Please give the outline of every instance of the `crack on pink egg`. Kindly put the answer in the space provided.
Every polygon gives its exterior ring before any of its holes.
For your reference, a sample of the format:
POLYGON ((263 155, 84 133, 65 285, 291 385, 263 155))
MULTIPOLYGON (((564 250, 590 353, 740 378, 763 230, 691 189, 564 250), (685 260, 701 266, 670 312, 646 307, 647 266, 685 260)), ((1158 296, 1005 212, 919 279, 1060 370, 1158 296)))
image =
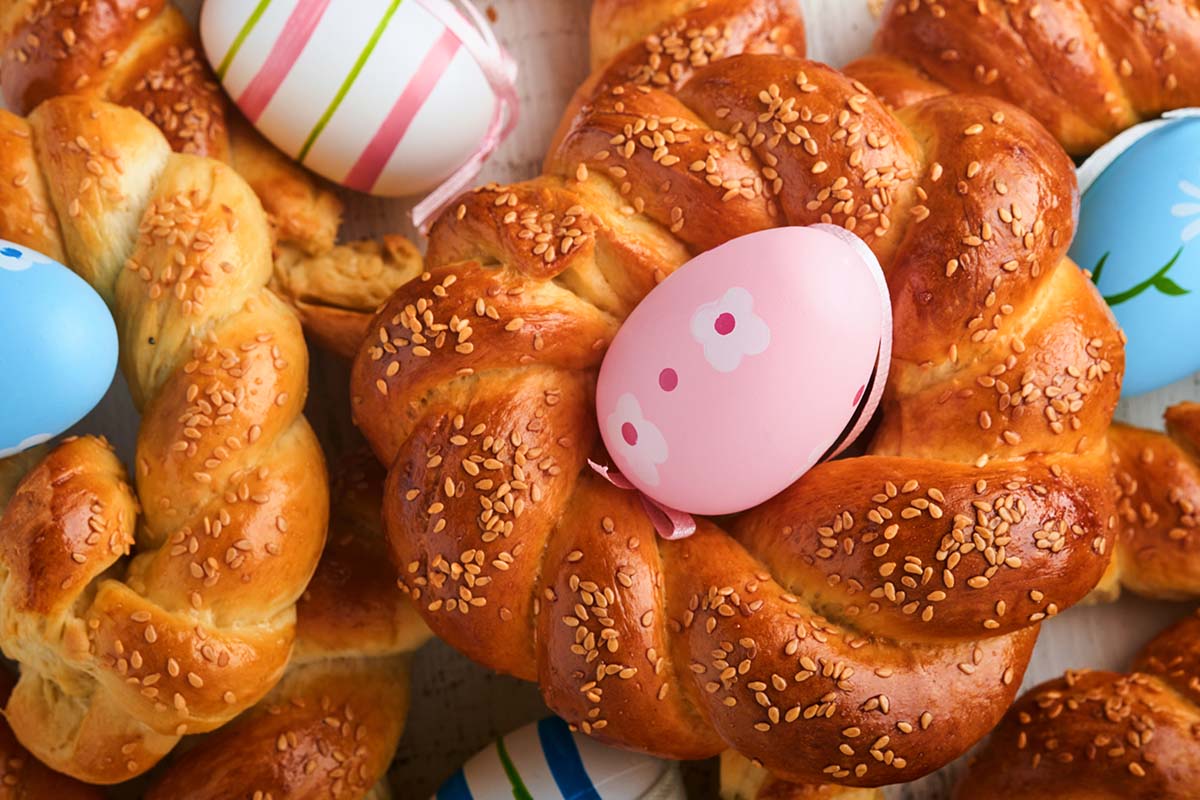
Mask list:
POLYGON ((677 387, 679 382, 677 372, 673 369, 668 367, 663 369, 660 373, 659 378, 659 384, 661 389, 666 392, 673 392, 677 387))
POLYGON ((636 446, 638 439, 638 434, 637 429, 631 422, 624 422, 621 427, 621 433, 624 440, 629 446, 636 446))
POLYGON ((866 385, 865 384, 859 388, 851 405, 857 406, 861 400, 864 394, 866 389, 866 385))

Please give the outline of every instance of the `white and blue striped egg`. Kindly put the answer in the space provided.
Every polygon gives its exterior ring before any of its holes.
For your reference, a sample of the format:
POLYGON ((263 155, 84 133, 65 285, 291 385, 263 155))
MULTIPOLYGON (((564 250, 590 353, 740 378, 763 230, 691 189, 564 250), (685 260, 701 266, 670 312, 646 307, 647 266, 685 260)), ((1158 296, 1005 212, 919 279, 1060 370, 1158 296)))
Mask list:
POLYGON ((616 800, 685 800, 678 765, 642 754, 607 747, 586 736, 571 732, 564 721, 556 717, 549 717, 508 734, 472 758, 439 789, 433 800, 616 800))

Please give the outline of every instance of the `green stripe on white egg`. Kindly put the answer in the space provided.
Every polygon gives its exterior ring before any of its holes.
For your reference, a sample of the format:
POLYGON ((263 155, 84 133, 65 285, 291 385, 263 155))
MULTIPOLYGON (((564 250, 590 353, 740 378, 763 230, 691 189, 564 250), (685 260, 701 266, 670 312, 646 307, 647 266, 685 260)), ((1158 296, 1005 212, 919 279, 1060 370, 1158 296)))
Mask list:
POLYGON ((237 56, 246 38, 255 28, 272 0, 259 0, 257 6, 253 9, 233 40, 229 45, 215 71, 218 78, 223 80, 231 63, 237 56))
MULTIPOLYGON (((370 35, 362 47, 356 59, 324 111, 312 128, 300 149, 297 159, 303 163, 311 152, 313 147, 354 86, 386 32, 402 0, 390 0, 387 7, 376 23, 370 35)), ((349 113, 343 119, 352 117, 349 113)))
MULTIPOLYGON (((529 725, 504 737, 508 756, 529 792, 538 800, 545 798, 560 798, 552 775, 546 763, 538 737, 536 725, 529 725)), ((464 765, 464 774, 474 796, 478 798, 488 797, 498 786, 511 786, 497 751, 494 745, 464 765)))
POLYGON ((572 800, 582 791, 586 797, 598 797, 602 800, 683 800, 685 796, 677 764, 646 755, 609 747, 581 734, 567 732, 567 726, 559 720, 551 718, 524 727, 496 741, 470 759, 458 774, 449 779, 436 796, 446 800, 490 800, 509 797, 519 800, 563 800, 565 791, 569 788, 572 800))
MULTIPOLYGON (((254 125, 279 148, 314 171, 336 182, 344 182, 445 30, 445 25, 417 0, 331 0, 254 125)), ((488 130, 497 102, 491 86, 468 49, 460 47, 421 103, 373 188, 373 193, 393 196, 427 191, 460 167, 478 148, 488 130)), ((237 102, 263 69, 291 17, 304 0, 206 0, 200 29, 209 60, 218 65, 223 87, 237 102)))

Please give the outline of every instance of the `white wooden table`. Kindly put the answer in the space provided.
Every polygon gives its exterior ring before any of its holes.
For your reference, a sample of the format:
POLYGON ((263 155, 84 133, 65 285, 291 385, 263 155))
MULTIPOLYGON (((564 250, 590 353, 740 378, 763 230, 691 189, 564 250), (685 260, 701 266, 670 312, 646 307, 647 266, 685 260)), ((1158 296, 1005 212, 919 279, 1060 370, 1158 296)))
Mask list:
MULTIPOLYGON (((438 642, 419 652, 414 670, 412 715, 392 773, 399 798, 426 797, 467 758, 497 735, 547 714, 534 686, 488 673, 438 642)), ((512 181, 536 175, 551 133, 572 91, 585 78, 589 0, 492 0, 498 34, 520 62, 521 127, 488 165, 480 180, 512 181)), ((1190 610, 1189 606, 1151 602, 1129 597, 1106 607, 1076 607, 1045 624, 1026 679, 1026 686, 1060 674, 1066 668, 1124 668, 1137 648, 1155 632, 1190 610)), ((838 65, 866 51, 874 29, 873 0, 801 0, 808 15, 810 57, 838 65)), ((346 239, 396 232, 413 234, 407 218, 410 202, 378 200, 346 192, 346 239)), ((129 461, 138 424, 123 381, 119 379, 102 404, 76 430, 107 434, 129 461)), ((1200 398, 1199 376, 1121 405, 1118 416, 1140 425, 1159 428, 1162 409, 1176 401, 1200 398)), ((947 797, 961 766, 961 761, 917 783, 889 790, 889 798, 930 800, 947 797)), ((692 797, 715 797, 715 769, 709 764, 689 768, 692 797)), ((332 386, 341 378, 339 367, 319 358, 314 373, 320 383, 332 386)), ((200 0, 184 0, 181 5, 194 15, 200 0)), ((476 0, 484 8, 489 0, 476 0)))

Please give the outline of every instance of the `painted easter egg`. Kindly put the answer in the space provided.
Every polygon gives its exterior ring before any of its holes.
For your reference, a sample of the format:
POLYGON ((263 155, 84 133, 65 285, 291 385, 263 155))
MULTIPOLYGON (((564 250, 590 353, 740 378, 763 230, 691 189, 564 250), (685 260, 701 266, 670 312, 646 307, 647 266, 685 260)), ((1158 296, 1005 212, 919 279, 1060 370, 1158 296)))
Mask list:
POLYGON ((326 178, 356 190, 386 196, 415 194, 432 188, 472 159, 483 147, 493 147, 511 81, 507 58, 476 11, 471 21, 449 0, 206 0, 199 27, 206 53, 226 91, 256 128, 284 152, 326 178))
POLYGON ((37 252, 0 239, 0 458, 8 457, 52 438, 82 418, 100 401, 114 378, 118 355, 118 341, 114 322, 105 303, 86 282, 62 265, 37 252))
POLYGON ((1092 156, 1079 170, 1082 196, 1078 234, 1069 254, 1082 267, 1089 270, 1128 338, 1124 394, 1131 397, 1163 386, 1200 371, 1200 245, 1200 110, 1171 113, 1162 119, 1131 128, 1092 156))
POLYGON ((656 287, 630 315, 615 338, 602 365, 597 388, 597 413, 602 435, 615 467, 637 489, 660 505, 693 514, 714 515, 745 510, 777 494, 822 459, 842 450, 862 431, 878 403, 890 361, 891 311, 888 290, 876 258, 860 239, 833 225, 773 229, 741 237, 694 258, 656 287))
POLYGON ((535 800, 681 800, 686 797, 677 765, 645 755, 607 747, 583 735, 572 733, 565 722, 552 716, 509 734, 476 755, 441 787, 435 796, 436 800, 499 800, 511 798, 531 798, 535 800))

